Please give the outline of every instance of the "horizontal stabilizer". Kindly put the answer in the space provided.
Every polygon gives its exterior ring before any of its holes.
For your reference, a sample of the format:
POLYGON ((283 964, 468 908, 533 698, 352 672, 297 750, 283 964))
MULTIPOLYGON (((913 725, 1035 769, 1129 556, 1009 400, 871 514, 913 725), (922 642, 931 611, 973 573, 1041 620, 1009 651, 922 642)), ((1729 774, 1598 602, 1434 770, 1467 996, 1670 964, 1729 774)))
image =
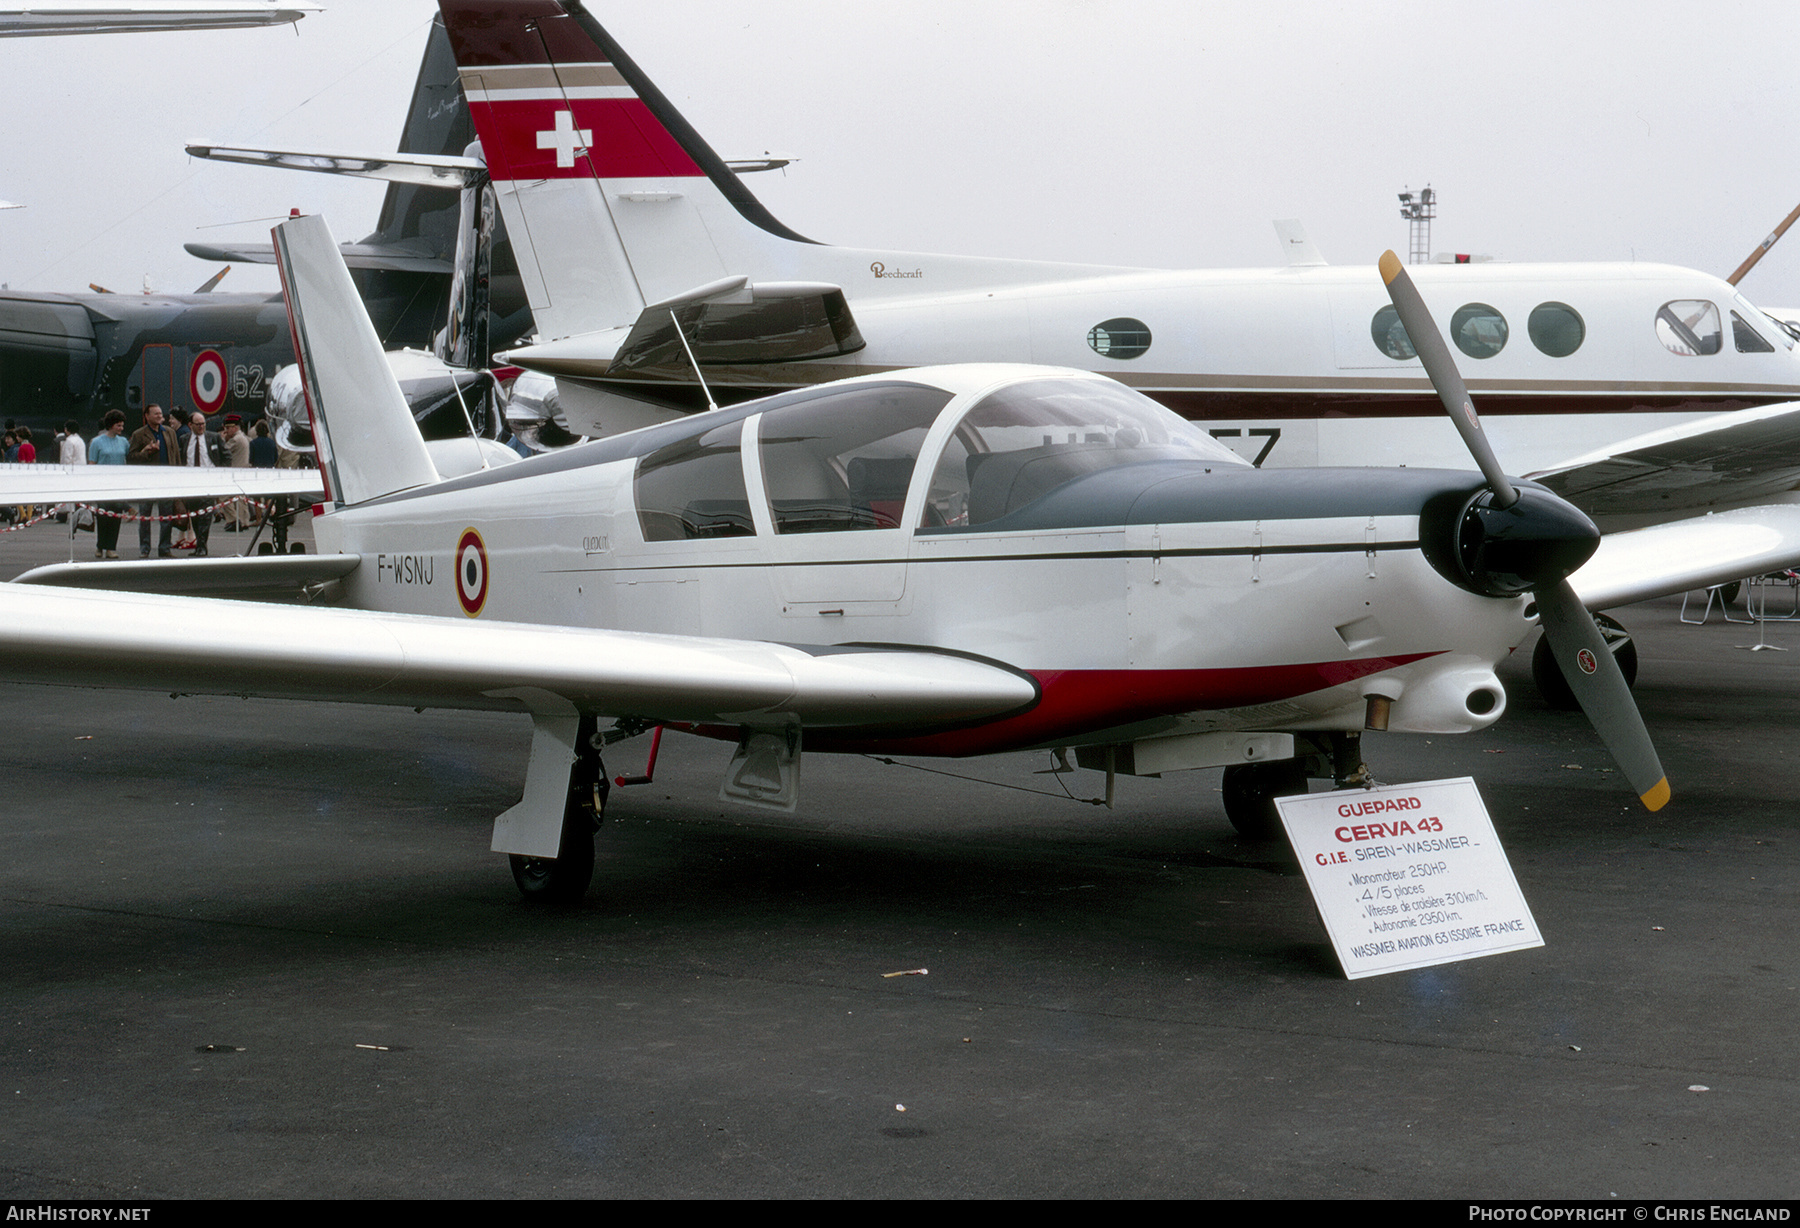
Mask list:
POLYGON ((298 605, 261 605, 195 597, 88 592, 0 583, 0 680, 183 693, 308 699, 406 706, 638 717, 659 722, 926 729, 966 723, 1019 711, 1036 702, 1037 687, 1028 677, 1001 666, 925 650, 869 648, 809 649, 762 642, 457 619, 298 605), (196 626, 257 628, 249 639, 193 635, 196 626))
POLYGON ((313 586, 344 578, 359 566, 360 555, 284 555, 56 564, 35 568, 17 577, 13 583, 124 592, 243 598, 292 597, 313 586))
POLYGON ((683 335, 700 366, 785 362, 840 356, 862 350, 866 345, 840 287, 820 282, 752 282, 740 276, 717 281, 644 308, 622 341, 616 328, 508 351, 503 358, 529 370, 568 378, 691 382, 694 374, 682 344, 683 335))
MULTIPOLYGON (((348 243, 340 245, 341 255, 348 267, 354 269, 433 274, 447 276, 453 273, 453 262, 447 258, 431 255, 402 244, 377 244, 348 243)), ((248 244, 225 246, 214 244, 188 243, 183 246, 189 254, 201 259, 262 264, 276 264, 273 246, 269 244, 248 244)))
POLYGON ((312 501, 324 492, 317 470, 262 468, 209 468, 184 466, 0 464, 0 504, 153 501, 181 499, 245 497, 261 499, 291 495, 312 501))
POLYGON ((1592 558, 1569 578, 1582 603, 1590 610, 1603 610, 1638 601, 1699 589, 1773 571, 1800 566, 1800 505, 1781 504, 1730 510, 1648 528, 1606 535, 1592 558))
POLYGON ((296 23, 306 15, 323 11, 317 4, 232 3, 227 0, 140 0, 136 3, 73 3, 59 2, 8 6, 0 11, 0 37, 55 36, 75 34, 124 33, 236 29, 296 23))
POLYGON ((333 152, 311 152, 220 146, 208 144, 188 144, 185 151, 192 156, 206 159, 365 178, 394 183, 457 190, 486 178, 486 167, 478 158, 397 153, 366 154, 333 152))

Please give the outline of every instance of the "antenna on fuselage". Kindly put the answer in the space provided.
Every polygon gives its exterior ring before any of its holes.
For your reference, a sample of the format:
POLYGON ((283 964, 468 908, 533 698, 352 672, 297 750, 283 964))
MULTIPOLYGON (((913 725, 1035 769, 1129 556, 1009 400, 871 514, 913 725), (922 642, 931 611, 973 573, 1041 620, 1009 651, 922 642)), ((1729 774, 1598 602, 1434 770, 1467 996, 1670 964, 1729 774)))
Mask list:
POLYGON ((705 381, 699 365, 687 340, 674 310, 670 309, 669 313, 673 326, 691 365, 707 402, 707 409, 710 411, 718 408, 705 381))

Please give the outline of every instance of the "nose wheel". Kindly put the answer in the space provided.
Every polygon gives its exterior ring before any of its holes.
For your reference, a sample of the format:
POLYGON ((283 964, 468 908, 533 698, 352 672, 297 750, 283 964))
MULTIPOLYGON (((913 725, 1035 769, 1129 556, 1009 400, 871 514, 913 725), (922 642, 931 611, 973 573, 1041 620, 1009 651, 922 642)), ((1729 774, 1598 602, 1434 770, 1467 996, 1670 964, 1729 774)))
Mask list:
POLYGON ((1274 804, 1275 798, 1305 794, 1309 791, 1309 779, 1304 763, 1298 758, 1226 767, 1223 775, 1222 792, 1227 818, 1240 835, 1252 840, 1267 841, 1283 839, 1284 830, 1274 804))

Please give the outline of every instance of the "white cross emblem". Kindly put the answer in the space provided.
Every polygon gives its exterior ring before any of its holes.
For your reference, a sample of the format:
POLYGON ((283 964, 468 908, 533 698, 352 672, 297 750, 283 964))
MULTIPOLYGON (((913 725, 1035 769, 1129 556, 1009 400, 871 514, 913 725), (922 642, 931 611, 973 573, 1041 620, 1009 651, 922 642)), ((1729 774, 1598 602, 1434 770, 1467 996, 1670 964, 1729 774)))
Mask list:
POLYGON ((551 130, 537 131, 536 136, 536 148, 541 149, 552 149, 556 151, 558 167, 573 168, 575 161, 575 155, 578 150, 585 150, 593 137, 590 129, 574 129, 572 111, 562 110, 555 113, 555 127, 551 130))

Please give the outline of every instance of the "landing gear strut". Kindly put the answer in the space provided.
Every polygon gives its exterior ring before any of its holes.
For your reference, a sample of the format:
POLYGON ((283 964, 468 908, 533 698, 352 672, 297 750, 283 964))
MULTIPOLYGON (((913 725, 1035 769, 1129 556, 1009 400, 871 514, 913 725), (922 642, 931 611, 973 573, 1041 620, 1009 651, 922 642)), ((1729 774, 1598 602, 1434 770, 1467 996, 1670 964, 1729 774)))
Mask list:
POLYGON ((610 789, 597 746, 597 720, 585 715, 579 721, 575 747, 576 761, 571 765, 558 854, 555 859, 510 855, 510 865, 517 888, 528 902, 565 907, 580 902, 591 882, 594 868, 594 840, 610 789))
POLYGON ((1330 779, 1338 789, 1369 785, 1370 777, 1362 759, 1360 730, 1296 735, 1296 749, 1302 752, 1296 758, 1230 766, 1225 769, 1221 790, 1228 820, 1247 839, 1264 841, 1284 839, 1284 830, 1274 803, 1277 798, 1307 794, 1311 777, 1330 779))

